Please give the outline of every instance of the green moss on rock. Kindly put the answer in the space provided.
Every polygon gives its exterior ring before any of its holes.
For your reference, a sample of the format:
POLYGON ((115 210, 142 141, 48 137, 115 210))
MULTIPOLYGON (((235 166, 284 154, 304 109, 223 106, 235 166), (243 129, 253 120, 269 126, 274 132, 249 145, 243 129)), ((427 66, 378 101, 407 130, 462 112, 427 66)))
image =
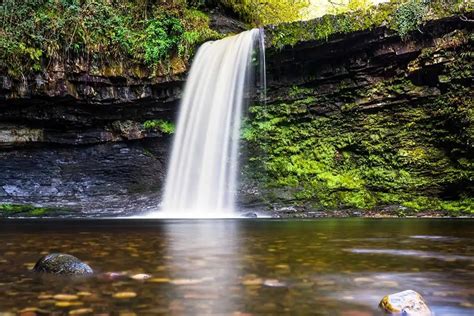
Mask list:
POLYGON ((425 48, 403 71, 398 71, 396 75, 360 83, 343 80, 329 92, 322 93, 316 86, 289 86, 286 91, 280 91, 266 106, 255 104, 250 107, 250 118, 245 121, 242 135, 250 149, 250 157, 245 168, 247 177, 258 183, 265 199, 272 203, 283 200, 317 209, 355 208, 362 209, 399 205, 415 211, 426 210, 438 210, 474 213, 473 191, 474 167, 472 154, 474 149, 473 116, 474 108, 470 83, 473 77, 472 40, 464 33, 454 32, 438 40, 434 47, 425 48), (429 84, 418 82, 429 74, 429 84))
POLYGON ((58 215, 70 212, 68 209, 51 207, 39 207, 27 204, 11 204, 8 203, 4 204, 0 204, 0 217, 20 216, 33 217, 40 217, 45 216, 58 215))
POLYGON ((146 121, 143 123, 143 127, 148 130, 151 130, 156 129, 166 134, 172 134, 175 132, 176 128, 174 124, 172 122, 163 120, 159 119, 161 120, 150 120, 146 121))

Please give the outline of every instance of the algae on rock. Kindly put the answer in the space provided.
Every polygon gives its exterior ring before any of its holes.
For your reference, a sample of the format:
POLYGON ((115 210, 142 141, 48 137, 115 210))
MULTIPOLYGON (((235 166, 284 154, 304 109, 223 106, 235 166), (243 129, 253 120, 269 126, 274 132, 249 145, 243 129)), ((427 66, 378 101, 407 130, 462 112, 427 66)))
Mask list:
MULTIPOLYGON (((344 60, 345 65, 336 64, 324 67, 332 67, 327 78, 296 74, 291 78, 293 85, 274 88, 269 84, 269 99, 266 106, 253 104, 242 134, 248 145, 250 154, 244 169, 244 177, 246 181, 258 184, 262 199, 269 203, 291 203, 315 209, 355 208, 364 209, 396 205, 415 210, 442 210, 454 212, 474 212, 474 169, 473 156, 474 150, 472 77, 473 79, 472 36, 467 30, 455 30, 429 41, 386 43, 381 39, 379 44, 387 51, 388 59, 364 51, 362 44, 357 53, 371 59, 361 65, 355 64, 360 56, 351 56, 344 60), (400 57, 391 57, 390 44, 401 49, 400 57)), ((375 50, 371 41, 366 49, 375 50)))

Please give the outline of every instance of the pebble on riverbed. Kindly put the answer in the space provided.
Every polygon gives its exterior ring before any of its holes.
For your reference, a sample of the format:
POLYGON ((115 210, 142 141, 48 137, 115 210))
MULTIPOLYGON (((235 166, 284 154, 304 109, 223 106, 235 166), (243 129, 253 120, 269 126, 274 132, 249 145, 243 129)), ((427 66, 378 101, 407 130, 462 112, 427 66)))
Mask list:
POLYGON ((77 258, 71 255, 59 253, 53 253, 45 256, 38 260, 36 264, 33 269, 33 271, 38 272, 42 272, 60 275, 84 275, 93 274, 93 271, 91 267, 77 258))
POLYGON ((385 296, 380 302, 379 307, 388 313, 393 314, 400 314, 410 316, 430 316, 432 315, 431 311, 422 296, 418 293, 412 290, 407 290, 405 291, 396 293, 385 296))

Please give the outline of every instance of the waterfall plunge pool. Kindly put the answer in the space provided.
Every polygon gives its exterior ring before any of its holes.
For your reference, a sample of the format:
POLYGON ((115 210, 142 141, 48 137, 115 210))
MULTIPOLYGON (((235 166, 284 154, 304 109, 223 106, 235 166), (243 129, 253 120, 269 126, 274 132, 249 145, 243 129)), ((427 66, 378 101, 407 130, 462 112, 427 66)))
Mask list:
POLYGON ((182 220, 96 219, 70 220, 52 219, 48 220, 4 220, 0 222, 0 285, 0 314, 8 315, 35 308, 47 314, 61 315, 73 311, 110 314, 147 315, 151 314, 226 315, 278 314, 355 315, 383 315, 376 307, 382 296, 410 288, 422 294, 436 315, 472 315, 474 311, 474 235, 472 219, 346 219, 296 220, 235 219, 221 220, 182 220), (91 264, 96 274, 86 278, 50 277, 34 275, 30 270, 35 261, 48 252, 67 252, 91 264), (143 273, 151 275, 148 280, 135 280, 129 276, 143 273), (54 299, 56 294, 71 294, 70 301, 54 299), (116 293, 135 293, 136 297, 120 298, 116 293), (125 273, 112 275, 108 272, 125 273))

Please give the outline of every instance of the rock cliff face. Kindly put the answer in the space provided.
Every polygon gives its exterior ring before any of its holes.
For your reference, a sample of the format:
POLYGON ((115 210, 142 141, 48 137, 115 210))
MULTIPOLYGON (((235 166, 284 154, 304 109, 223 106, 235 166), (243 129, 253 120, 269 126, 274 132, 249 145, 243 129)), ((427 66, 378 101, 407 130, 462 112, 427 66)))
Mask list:
POLYGON ((72 208, 117 210, 157 205, 157 200, 148 198, 159 195, 165 173, 165 165, 171 137, 158 127, 150 128, 144 123, 151 120, 170 121, 174 119, 182 88, 185 66, 174 67, 167 75, 150 79, 146 68, 128 68, 120 64, 103 65, 99 66, 90 64, 83 60, 73 60, 50 67, 50 71, 22 81, 12 81, 6 76, 2 77, 0 106, 0 202, 35 203, 50 205, 68 205, 72 208), (143 196, 147 197, 146 206, 139 203, 143 196))
MULTIPOLYGON (((428 23, 422 33, 415 33, 406 41, 384 27, 332 37, 326 42, 309 41, 280 49, 268 48, 268 99, 266 105, 255 104, 250 107, 243 133, 248 149, 244 166, 241 203, 247 205, 297 205, 307 208, 368 208, 386 205, 401 205, 414 208, 458 209, 472 206, 473 181, 472 76, 472 24, 455 17, 428 23)), ((156 207, 162 187, 171 137, 159 128, 145 128, 148 120, 174 121, 187 65, 172 65, 168 74, 150 79, 146 68, 125 66, 120 63, 98 66, 83 60, 71 60, 54 65, 48 73, 16 82, 2 75, 0 89, 0 202, 33 203, 48 205, 64 205, 85 210, 102 209, 118 210, 156 207)))
POLYGON ((452 17, 429 22, 403 41, 397 33, 383 27, 331 37, 327 42, 307 41, 280 50, 268 49, 268 100, 265 106, 257 104, 250 107, 250 116, 243 133, 250 146, 250 152, 244 175, 248 186, 244 189, 253 193, 253 199, 248 196, 242 203, 266 203, 270 205, 297 205, 304 209, 377 208, 395 205, 416 210, 429 209, 457 211, 474 211, 473 190, 474 169, 473 158, 473 95, 472 22, 467 22, 465 17, 452 17))

